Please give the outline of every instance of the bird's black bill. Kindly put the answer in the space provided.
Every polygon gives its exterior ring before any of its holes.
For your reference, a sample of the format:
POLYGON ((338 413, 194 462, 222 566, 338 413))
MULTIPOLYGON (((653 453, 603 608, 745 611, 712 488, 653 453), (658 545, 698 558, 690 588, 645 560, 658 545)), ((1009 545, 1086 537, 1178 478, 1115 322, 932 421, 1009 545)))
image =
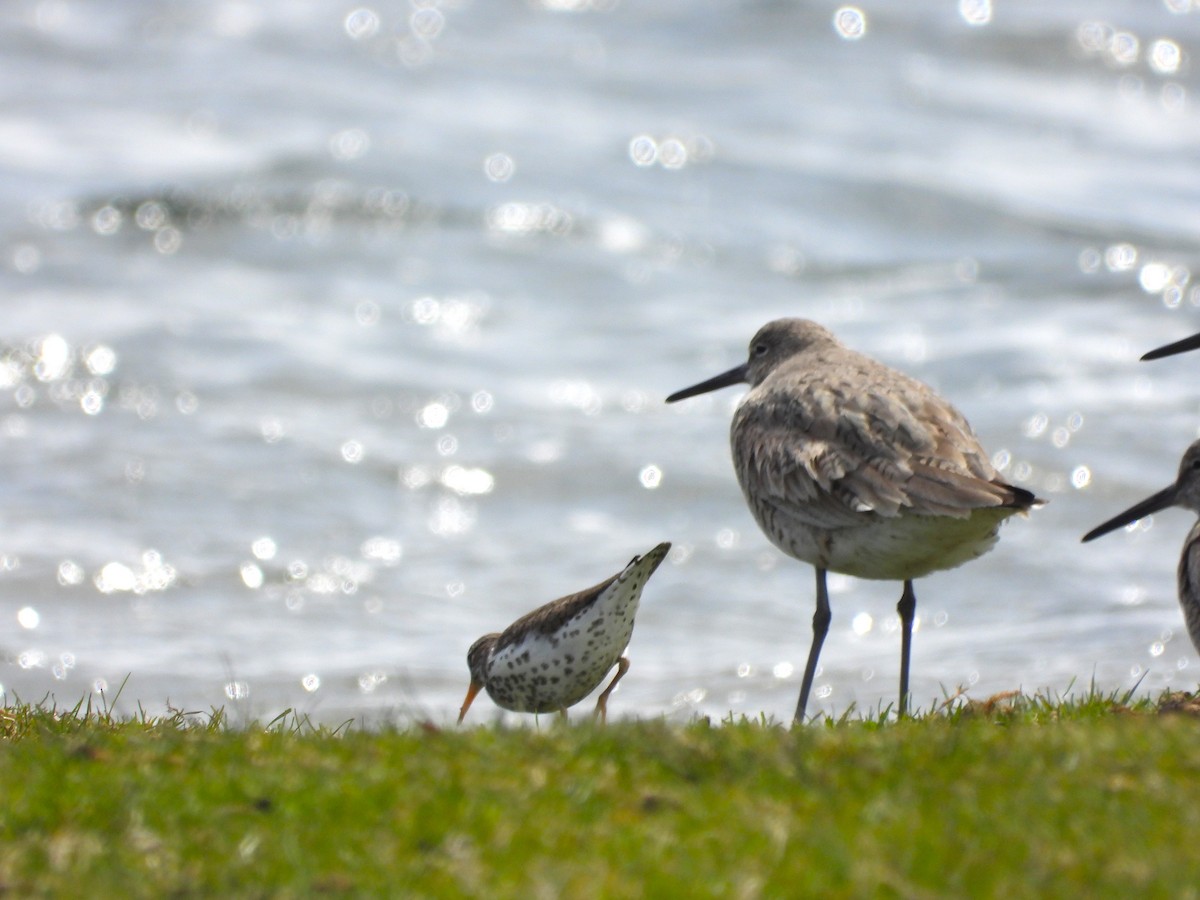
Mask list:
POLYGON ((1200 333, 1181 340, 1155 349, 1148 352, 1140 358, 1144 361, 1149 361, 1189 351, 1200 348, 1200 333))
POLYGON ((1172 485, 1135 505, 1093 529, 1082 538, 1082 542, 1087 542, 1175 504, 1178 494, 1177 485, 1172 485))
POLYGON ((695 385, 676 392, 666 398, 666 402, 670 403, 744 382, 746 378, 747 365, 743 364, 717 376, 695 385))

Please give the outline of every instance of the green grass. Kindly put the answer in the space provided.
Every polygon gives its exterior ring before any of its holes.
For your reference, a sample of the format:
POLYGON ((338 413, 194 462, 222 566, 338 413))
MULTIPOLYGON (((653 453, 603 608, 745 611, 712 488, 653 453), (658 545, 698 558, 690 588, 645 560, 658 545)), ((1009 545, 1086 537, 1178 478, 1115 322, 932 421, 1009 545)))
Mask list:
POLYGON ((1007 697, 980 704, 956 700, 916 719, 889 723, 885 712, 792 730, 767 722, 673 725, 655 720, 520 728, 327 730, 292 717, 266 726, 227 728, 220 714, 120 720, 87 704, 65 712, 37 704, 0 707, 0 896, 469 896, 532 897, 1047 896, 1200 897, 1200 727, 1195 698, 1177 694, 1133 703, 1093 691, 1080 698, 1007 697))

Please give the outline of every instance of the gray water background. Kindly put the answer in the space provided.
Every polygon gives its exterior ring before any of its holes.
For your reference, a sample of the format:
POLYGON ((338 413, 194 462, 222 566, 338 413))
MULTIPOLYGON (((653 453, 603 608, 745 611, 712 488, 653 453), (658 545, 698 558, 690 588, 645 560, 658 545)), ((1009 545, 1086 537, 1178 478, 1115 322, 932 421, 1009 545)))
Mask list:
MULTIPOLYGON (((609 706, 615 716, 790 715, 811 632, 812 570, 772 549, 746 512, 729 463, 727 428, 737 389, 668 408, 664 396, 740 362, 752 332, 775 316, 811 316, 860 349, 933 384, 967 414, 1006 476, 1050 500, 979 562, 921 580, 912 682, 923 708, 960 689, 981 700, 996 691, 1195 688, 1197 663, 1174 598, 1174 567, 1190 515, 1173 511, 1084 547, 1082 532, 1168 482, 1200 423, 1200 357, 1138 363, 1142 351, 1200 329, 1200 213, 1199 12, 1173 2, 860 3, 431 0, 390 2, 14 2, 0 22, 0 460, 0 688, 6 697, 71 704, 96 691, 121 711, 225 708, 236 717, 268 719, 288 707, 322 722, 451 721, 466 686, 465 648, 538 604, 601 580, 664 538, 676 548, 646 590, 630 652, 634 666, 609 706)), ((832 578, 834 620, 811 710, 875 709, 894 700, 899 647, 895 584, 832 578)), ((498 715, 484 698, 472 718, 498 715)))

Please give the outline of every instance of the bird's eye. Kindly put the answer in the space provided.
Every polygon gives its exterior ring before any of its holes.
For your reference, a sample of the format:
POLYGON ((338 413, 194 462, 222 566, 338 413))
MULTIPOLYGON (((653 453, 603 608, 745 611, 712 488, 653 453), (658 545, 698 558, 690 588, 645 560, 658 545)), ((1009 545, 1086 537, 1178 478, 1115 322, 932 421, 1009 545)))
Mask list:
POLYGON ((1191 468, 1194 470, 1200 470, 1200 457, 1196 457, 1198 458, 1193 459, 1191 463, 1191 468))
POLYGON ((768 351, 768 346, 764 343, 757 343, 752 349, 752 354, 757 357, 763 357, 768 351))

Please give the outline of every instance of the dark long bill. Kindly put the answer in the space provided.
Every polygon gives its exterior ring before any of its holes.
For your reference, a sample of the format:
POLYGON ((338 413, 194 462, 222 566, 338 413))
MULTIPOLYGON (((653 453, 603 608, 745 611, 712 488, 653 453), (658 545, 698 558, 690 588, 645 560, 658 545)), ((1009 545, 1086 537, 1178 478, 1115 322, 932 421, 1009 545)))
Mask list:
POLYGON ((695 385, 676 392, 666 398, 666 403, 672 403, 684 399, 713 391, 722 388, 745 382, 748 367, 746 363, 735 368, 695 385))
POLYGON ((1082 542, 1087 542, 1175 504, 1178 494, 1178 488, 1176 484, 1171 486, 1149 497, 1093 529, 1082 538, 1082 542))
POLYGON ((1148 352, 1140 358, 1144 361, 1149 361, 1181 353, 1200 348, 1200 333, 1181 340, 1155 349, 1148 352))

